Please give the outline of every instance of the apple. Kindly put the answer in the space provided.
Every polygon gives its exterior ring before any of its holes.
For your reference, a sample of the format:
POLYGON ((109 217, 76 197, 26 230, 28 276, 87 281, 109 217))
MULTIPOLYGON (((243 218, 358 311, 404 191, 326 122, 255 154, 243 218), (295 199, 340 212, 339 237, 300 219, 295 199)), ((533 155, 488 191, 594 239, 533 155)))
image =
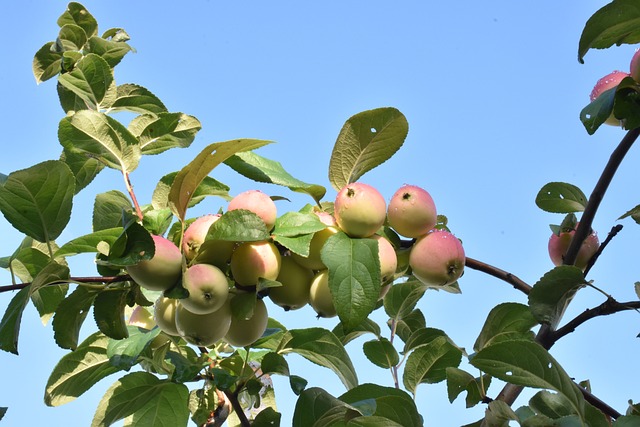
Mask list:
POLYGON ((152 235, 155 247, 155 253, 152 259, 141 261, 134 265, 127 266, 125 269, 131 278, 143 288, 154 291, 165 291, 172 288, 176 284, 180 278, 182 273, 182 254, 177 246, 169 240, 159 235, 152 235))
POLYGON ((337 312, 333 302, 332 295, 330 291, 328 276, 329 278, 328 270, 323 270, 316 273, 311 283, 309 304, 317 313, 318 317, 331 318, 336 316, 337 312))
POLYGON ((637 50, 636 50, 631 60, 630 65, 630 74, 633 79, 637 82, 640 82, 640 49, 639 49, 637 50))
POLYGON ((321 251, 328 238, 340 231, 338 227, 335 219, 331 214, 324 212, 314 212, 318 217, 328 228, 315 232, 311 240, 309 250, 309 255, 305 257, 295 253, 292 254, 293 259, 302 266, 312 270, 320 270, 327 269, 321 259, 321 251))
POLYGON ((266 306, 262 299, 257 299, 252 316, 247 319, 239 319, 232 317, 230 327, 223 339, 230 345, 238 347, 244 347, 250 345, 263 335, 267 327, 268 319, 268 314, 266 306))
MULTIPOLYGON (((552 233, 549 239, 548 246, 549 255, 554 265, 558 266, 564 264, 564 257, 570 245, 575 233, 575 229, 570 230, 563 230, 558 234, 552 233)), ((574 265, 584 271, 589 261, 598 250, 600 245, 599 240, 596 233, 592 231, 584 240, 580 248, 574 265)))
POLYGON ((413 275, 426 285, 435 286, 444 286, 452 284, 458 280, 463 273, 466 258, 465 253, 460 240, 451 233, 445 230, 434 229, 425 235, 417 239, 411 249, 409 256, 409 264, 412 270, 413 275))
POLYGON ((383 197, 378 190, 367 184, 355 182, 347 185, 340 190, 336 197, 334 205, 334 215, 338 226, 347 234, 352 237, 359 238, 372 236, 384 224, 386 217, 386 203, 383 197))
POLYGON ((239 285, 246 286, 250 286, 257 285, 260 278, 271 280, 276 280, 280 270, 281 262, 281 256, 275 244, 270 241, 259 241, 257 242, 245 242, 240 244, 234 251, 231 257, 230 265, 233 278, 239 285))
MULTIPOLYGON (((631 74, 620 71, 614 71, 604 76, 598 80, 592 91, 590 95, 590 100, 592 102, 605 91, 616 87, 624 78, 629 76, 631 74)), ((615 126, 620 126, 621 121, 615 117, 612 113, 604 123, 615 126)))
POLYGON ((371 237, 378 242, 378 256, 380 264, 382 284, 385 284, 393 280, 396 272, 398 262, 396 252, 393 246, 387 238, 377 234, 371 237))
POLYGON ((225 271, 236 243, 235 242, 218 240, 206 240, 209 229, 221 216, 221 214, 208 214, 198 218, 189 225, 186 230, 183 237, 182 248, 183 253, 188 261, 193 261, 193 263, 205 263, 214 265, 225 271))
POLYGON ((175 320, 177 330, 180 336, 184 338, 188 343, 204 347, 212 346, 226 335, 230 327, 232 316, 230 306, 228 303, 223 304, 221 308, 216 311, 203 315, 194 313, 185 308, 182 303, 178 303, 176 311, 175 320))
POLYGON ((180 301, 183 307, 196 314, 204 315, 218 310, 226 302, 229 292, 229 283, 225 274, 219 268, 209 264, 196 264, 187 268, 182 277, 182 286, 189 292, 189 296, 180 301))
POLYGON ((141 306, 136 306, 129 317, 128 324, 134 326, 148 330, 152 329, 156 326, 156 322, 154 321, 153 317, 149 311, 145 307, 141 306))
POLYGON ((435 204, 430 194, 425 190, 418 186, 412 185, 405 185, 396 191, 390 200, 387 211, 387 219, 389 224, 396 232, 405 237, 413 238, 417 238, 429 232, 437 224, 437 214, 435 204))
POLYGON ((299 309, 308 304, 311 282, 314 276, 314 274, 312 270, 301 265, 291 256, 283 256, 281 259, 281 267, 278 275, 276 281, 280 282, 282 286, 269 288, 269 298, 277 305, 284 308, 286 311, 299 309))
POLYGON ((169 335, 176 336, 180 335, 177 329, 175 319, 178 302, 178 299, 169 298, 161 295, 154 303, 154 311, 153 318, 158 327, 164 332, 169 335))
POLYGON ((259 216, 264 222, 268 230, 270 230, 274 227, 277 215, 277 209, 275 204, 269 196, 259 190, 248 190, 237 195, 228 203, 228 211, 239 209, 249 210, 259 216))

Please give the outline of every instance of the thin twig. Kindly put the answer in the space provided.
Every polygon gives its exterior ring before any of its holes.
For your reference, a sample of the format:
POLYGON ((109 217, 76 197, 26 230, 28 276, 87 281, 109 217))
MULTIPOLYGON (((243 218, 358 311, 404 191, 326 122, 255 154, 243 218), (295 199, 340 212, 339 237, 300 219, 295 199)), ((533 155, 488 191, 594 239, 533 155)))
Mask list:
POLYGON ((586 277, 591 268, 595 263, 606 247, 611 241, 622 229, 624 225, 618 224, 611 229, 606 238, 601 244, 596 252, 591 258, 588 262, 584 272, 584 276, 586 277))
POLYGON ((531 286, 513 274, 500 269, 472 258, 466 257, 465 266, 485 273, 502 280, 512 285, 516 289, 528 295, 532 288, 531 286))
MULTIPOLYGON (((131 280, 130 276, 126 275, 118 275, 120 276, 88 277, 70 277, 68 280, 51 282, 49 285, 58 285, 68 283, 99 283, 106 284, 122 282, 126 281, 131 280)), ((6 292, 14 290, 19 290, 27 287, 31 285, 31 281, 26 283, 23 283, 11 285, 0 286, 0 293, 6 292)))

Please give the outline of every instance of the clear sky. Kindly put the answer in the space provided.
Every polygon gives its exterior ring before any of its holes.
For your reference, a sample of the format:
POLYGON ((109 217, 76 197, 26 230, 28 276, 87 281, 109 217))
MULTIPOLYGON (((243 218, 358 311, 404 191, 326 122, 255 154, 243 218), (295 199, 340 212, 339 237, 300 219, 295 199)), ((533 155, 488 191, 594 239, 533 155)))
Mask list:
MULTIPOLYGON (((399 154, 360 180, 376 186, 387 199, 404 183, 419 185, 431 192, 440 213, 448 216, 450 227, 463 242, 467 255, 507 270, 532 284, 552 267, 546 251, 550 223, 560 223, 562 216, 542 212, 533 203, 538 190, 549 181, 574 183, 588 195, 623 131, 609 126, 589 137, 578 118, 597 79, 616 68, 627 72, 634 45, 587 53, 584 66, 577 61, 578 40, 585 22, 606 1, 476 1, 448 2, 420 1, 224 2, 212 1, 171 2, 83 1, 102 29, 125 27, 137 52, 126 57, 116 69, 116 83, 137 83, 157 94, 169 109, 197 116, 204 127, 190 148, 145 158, 131 177, 140 203, 148 203, 158 178, 187 164, 207 143, 245 137, 277 141, 257 153, 279 161, 298 179, 327 186, 330 202, 335 196, 326 176, 332 146, 345 119, 360 111, 393 105, 406 115, 411 131, 399 154)), ((56 126, 62 117, 53 80, 36 86, 30 67, 35 51, 58 34, 56 22, 67 2, 25 0, 6 4, 0 17, 0 36, 3 41, 3 65, 0 71, 0 109, 2 116, 0 171, 5 174, 60 155, 56 126)), ((44 387, 49 374, 64 352, 55 345, 50 324, 44 328, 32 306, 24 312, 18 357, 0 351, 0 406, 10 407, 0 425, 15 426, 45 422, 48 426, 89 425, 98 400, 117 376, 109 377, 76 401, 54 409, 43 404, 44 387)), ((640 317, 635 311, 593 320, 559 342, 551 351, 575 380, 590 380, 595 394, 623 413, 629 399, 637 400, 640 317)), ((526 297, 503 282, 468 269, 460 282, 461 296, 430 291, 419 303, 429 326, 446 330, 457 344, 470 350, 490 309, 501 301, 526 302, 526 297)), ((597 285, 621 301, 637 299, 632 285, 639 280, 637 244, 640 228, 627 218, 622 233, 613 241, 589 276, 597 285)), ((637 183, 639 151, 633 148, 610 188, 593 225, 603 239, 618 217, 640 202, 637 183)), ((449 405, 445 383, 420 386, 416 401, 427 426, 458 426, 478 420, 485 408, 464 409, 464 396, 449 405)), ((105 170, 75 201, 71 225, 58 240, 59 244, 90 231, 94 194, 113 189, 124 190, 119 174, 105 170)), ((230 186, 232 195, 253 187, 292 200, 278 202, 279 211, 296 210, 311 200, 280 187, 254 184, 223 166, 212 175, 230 186)), ((291 355, 291 371, 339 396, 344 390, 335 374, 291 355)), ((360 339, 348 345, 361 381, 391 385, 391 375, 362 358, 360 339)), ((310 307, 290 314, 272 308, 271 315, 290 327, 321 326, 332 330, 337 320, 316 320, 310 307)), ((290 423, 295 398, 284 378, 275 378, 277 401, 285 425, 290 423)), ((0 218, 0 256, 10 255, 23 237, 0 218)), ((566 319, 603 301, 603 295, 589 289, 582 291, 567 312, 566 319)), ((72 261, 72 275, 94 275, 96 270, 89 257, 72 261)), ((225 202, 211 198, 194 208, 191 216, 217 211, 225 202)), ((0 293, 0 308, 3 312, 13 294, 0 293)), ((86 319, 83 337, 96 330, 90 318, 86 319)), ((0 273, 0 284, 10 284, 9 273, 0 273)), ((494 397, 501 388, 498 384, 488 391, 494 397)))

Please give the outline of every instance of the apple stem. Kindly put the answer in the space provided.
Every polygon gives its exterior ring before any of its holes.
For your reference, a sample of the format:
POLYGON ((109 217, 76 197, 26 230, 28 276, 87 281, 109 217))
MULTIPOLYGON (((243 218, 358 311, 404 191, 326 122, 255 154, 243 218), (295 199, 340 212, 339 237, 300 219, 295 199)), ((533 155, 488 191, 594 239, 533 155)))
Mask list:
POLYGON ((133 187, 130 180, 128 172, 123 171, 123 175, 125 183, 125 186, 130 196, 135 209, 137 215, 140 221, 142 221, 144 216, 143 215, 141 210, 134 192, 133 187))

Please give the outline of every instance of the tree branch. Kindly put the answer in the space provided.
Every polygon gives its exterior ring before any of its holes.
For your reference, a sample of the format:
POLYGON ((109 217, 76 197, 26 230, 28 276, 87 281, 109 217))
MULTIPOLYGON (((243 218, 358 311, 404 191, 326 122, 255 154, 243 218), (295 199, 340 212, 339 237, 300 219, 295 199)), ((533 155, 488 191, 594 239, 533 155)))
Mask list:
POLYGON ((242 427, 250 427, 251 425, 248 419, 245 414, 243 409, 238 399, 237 395, 229 390, 223 390, 227 398, 234 410, 242 427))
POLYGON ((475 270, 480 271, 509 283, 516 289, 528 295, 532 287, 516 276, 510 273, 488 264, 482 262, 472 258, 466 257, 465 266, 475 270))
MULTIPOLYGON (((58 281, 50 283, 49 285, 57 285, 67 283, 100 283, 105 284, 116 283, 131 280, 130 276, 126 275, 118 275, 120 276, 78 277, 71 277, 67 280, 63 281, 58 281)), ((31 282, 24 283, 11 285, 0 286, 0 293, 6 292, 14 290, 18 290, 22 289, 31 285, 31 282)))

